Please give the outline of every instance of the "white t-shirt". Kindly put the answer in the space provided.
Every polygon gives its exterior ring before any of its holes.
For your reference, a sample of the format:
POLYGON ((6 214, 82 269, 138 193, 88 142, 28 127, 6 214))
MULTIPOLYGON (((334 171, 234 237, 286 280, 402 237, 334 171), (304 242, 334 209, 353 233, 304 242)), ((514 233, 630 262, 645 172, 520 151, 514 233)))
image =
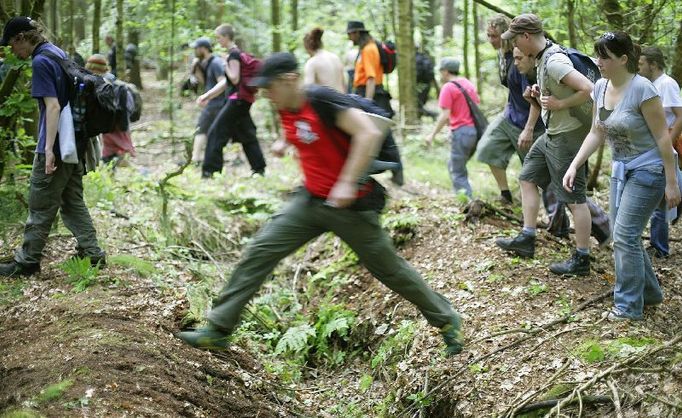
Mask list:
POLYGON ((672 78, 666 74, 663 74, 652 82, 653 84, 659 92, 665 113, 667 127, 672 127, 676 117, 671 108, 682 108, 682 98, 680 95, 680 88, 677 82, 672 78))

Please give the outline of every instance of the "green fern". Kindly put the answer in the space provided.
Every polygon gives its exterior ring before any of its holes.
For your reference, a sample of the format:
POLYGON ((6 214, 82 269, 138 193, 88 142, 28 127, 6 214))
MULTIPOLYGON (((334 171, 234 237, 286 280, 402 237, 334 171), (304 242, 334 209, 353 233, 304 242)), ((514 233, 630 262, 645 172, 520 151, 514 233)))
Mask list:
POLYGON ((279 354, 287 352, 296 353, 307 352, 311 346, 308 343, 309 339, 316 336, 315 329, 308 324, 303 324, 301 325, 289 328, 278 342, 275 350, 275 354, 279 354))
POLYGON ((100 269, 99 266, 92 266, 89 258, 84 258, 74 257, 67 260, 61 264, 62 269, 67 273, 69 283, 74 284, 74 291, 78 293, 82 292, 88 287, 95 283, 98 274, 100 269))

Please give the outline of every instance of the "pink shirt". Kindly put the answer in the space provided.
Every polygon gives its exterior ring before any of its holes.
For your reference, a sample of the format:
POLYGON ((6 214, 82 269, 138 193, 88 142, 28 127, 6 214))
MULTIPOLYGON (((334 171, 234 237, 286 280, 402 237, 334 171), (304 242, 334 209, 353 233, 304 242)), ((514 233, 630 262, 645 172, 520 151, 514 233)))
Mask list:
MULTIPOLYGON (((439 99, 439 106, 443 109, 450 109, 450 129, 453 130, 463 126, 474 126, 474 122, 464 96, 458 87, 453 82, 446 82, 441 89, 439 99)), ((458 77, 454 80, 461 85, 475 103, 481 103, 474 85, 468 80, 462 77, 458 77)))

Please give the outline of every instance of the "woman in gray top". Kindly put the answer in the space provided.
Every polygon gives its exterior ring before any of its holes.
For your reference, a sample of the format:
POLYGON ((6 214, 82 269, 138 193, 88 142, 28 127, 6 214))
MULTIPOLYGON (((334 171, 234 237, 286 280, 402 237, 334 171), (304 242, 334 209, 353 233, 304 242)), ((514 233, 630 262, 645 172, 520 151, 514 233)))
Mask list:
POLYGON ((634 45, 629 35, 623 32, 606 32, 595 44, 595 51, 598 57, 597 63, 603 76, 595 85, 593 96, 595 102, 593 111, 594 119, 589 133, 563 179, 563 185, 568 190, 572 189, 577 170, 599 146, 606 139, 611 147, 613 160, 610 201, 610 213, 613 230, 616 282, 614 292, 614 308, 603 315, 610 320, 641 320, 644 305, 656 305, 662 303, 663 295, 647 254, 642 245, 641 235, 654 209, 662 205, 672 208, 676 207, 680 201, 672 144, 666 126, 662 104, 656 89, 649 80, 637 74, 640 49, 638 45, 634 45))

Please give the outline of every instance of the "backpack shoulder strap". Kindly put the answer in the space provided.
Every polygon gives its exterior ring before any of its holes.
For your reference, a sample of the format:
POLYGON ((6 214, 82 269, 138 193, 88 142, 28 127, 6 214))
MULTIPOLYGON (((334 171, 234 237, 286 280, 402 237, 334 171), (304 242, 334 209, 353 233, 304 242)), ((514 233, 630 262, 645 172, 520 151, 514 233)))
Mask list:
POLYGON ((63 58, 51 51, 41 51, 39 54, 47 57, 55 62, 59 64, 63 71, 68 74, 68 69, 67 65, 71 60, 67 58, 63 58))
MULTIPOLYGON (((322 113, 321 106, 323 99, 319 97, 321 92, 319 86, 307 86, 306 89, 306 93, 307 99, 313 109, 317 115, 324 125, 331 129, 341 130, 328 120, 322 117, 322 113)), ((337 150, 342 156, 347 157, 347 152, 339 142, 332 136, 330 136, 329 139, 334 145, 337 150)))
POLYGON ((451 80, 450 82, 456 85, 461 92, 465 98, 466 101, 470 108, 471 108, 472 104, 475 104, 471 98, 466 90, 458 83, 454 80, 451 80))

